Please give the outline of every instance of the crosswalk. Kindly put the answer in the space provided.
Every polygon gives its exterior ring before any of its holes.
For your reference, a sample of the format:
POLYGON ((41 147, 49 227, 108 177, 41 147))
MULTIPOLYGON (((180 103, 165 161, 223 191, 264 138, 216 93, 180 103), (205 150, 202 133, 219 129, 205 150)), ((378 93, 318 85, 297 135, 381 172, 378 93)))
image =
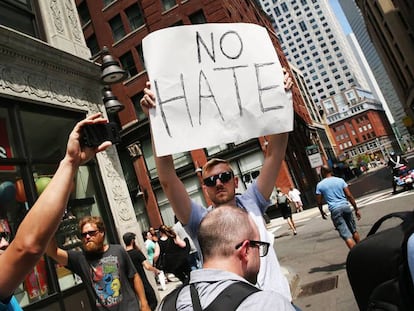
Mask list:
POLYGON ((405 191, 399 192, 396 194, 392 194, 391 190, 383 190, 385 191, 378 192, 358 198, 356 200, 358 206, 361 207, 371 204, 372 204, 393 199, 400 197, 402 197, 414 195, 414 190, 405 191))
MULTIPOLYGON (((391 189, 381 191, 377 192, 360 197, 356 199, 357 205, 359 207, 363 207, 368 205, 393 199, 401 197, 410 196, 414 195, 414 190, 403 191, 393 194, 391 189)), ((281 216, 280 218, 272 219, 271 223, 267 225, 269 233, 273 234, 276 238, 284 236, 288 234, 289 230, 286 221, 281 216)), ((320 213, 317 207, 314 208, 305 210, 305 211, 297 214, 293 214, 294 222, 295 220, 296 225, 301 224, 302 226, 316 218, 321 217, 320 213)), ((325 203, 324 208, 325 212, 329 215, 328 209, 325 203)))

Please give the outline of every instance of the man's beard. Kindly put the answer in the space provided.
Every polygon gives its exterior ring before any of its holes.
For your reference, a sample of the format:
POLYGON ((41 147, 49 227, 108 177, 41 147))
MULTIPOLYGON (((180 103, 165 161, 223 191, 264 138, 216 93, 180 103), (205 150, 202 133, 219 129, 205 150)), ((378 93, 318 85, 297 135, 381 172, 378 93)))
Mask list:
POLYGON ((89 242, 84 244, 83 247, 84 252, 91 255, 103 253, 104 249, 104 243, 103 241, 97 242, 93 241, 89 241, 89 242))

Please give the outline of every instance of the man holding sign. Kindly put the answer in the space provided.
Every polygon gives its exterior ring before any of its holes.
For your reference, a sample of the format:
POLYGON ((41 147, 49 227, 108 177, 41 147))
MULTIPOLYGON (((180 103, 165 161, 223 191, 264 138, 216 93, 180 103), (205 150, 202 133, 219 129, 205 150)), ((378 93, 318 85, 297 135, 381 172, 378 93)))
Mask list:
MULTIPOLYGON (((276 129, 265 128, 263 132, 257 132, 267 136, 268 144, 262 169, 256 181, 241 195, 236 195, 238 180, 228 162, 220 159, 213 159, 205 164, 202 171, 203 187, 213 203, 212 208, 217 208, 224 204, 237 206, 247 210, 259 228, 261 240, 273 245, 274 239, 267 231, 263 219, 263 214, 270 203, 269 199, 274 187, 274 184, 284 158, 288 137, 287 131, 292 130, 293 117, 291 104, 286 104, 286 94, 283 98, 279 96, 267 97, 262 94, 281 88, 290 89, 293 85, 291 77, 287 73, 280 78, 282 70, 275 54, 271 61, 261 59, 261 63, 278 65, 279 71, 273 72, 274 80, 281 79, 277 86, 270 86, 270 78, 257 74, 256 89, 260 96, 250 98, 250 104, 245 104, 242 88, 237 88, 237 111, 240 117, 239 122, 242 127, 253 129, 254 125, 252 120, 242 118, 253 114, 253 119, 260 118, 260 123, 266 123, 266 117, 281 126, 276 129), (255 111, 256 107, 267 108, 263 109, 258 108, 259 114, 255 111), (270 87, 263 87, 264 83, 270 87)), ((190 118, 192 101, 184 80, 180 84, 185 91, 181 97, 170 95, 171 101, 178 98, 186 103, 188 113, 183 114, 175 113, 175 118, 166 122, 167 111, 166 96, 160 89, 161 82, 168 85, 164 90, 174 89, 174 84, 161 74, 154 63, 163 63, 163 59, 152 59, 152 42, 146 43, 144 38, 144 56, 148 73, 153 84, 148 83, 140 103, 145 115, 152 114, 150 119, 153 139, 155 161, 160 182, 178 220, 184 225, 186 230, 199 248, 197 240, 197 233, 200 222, 208 212, 206 208, 191 200, 184 185, 178 177, 175 170, 172 156, 157 146, 169 143, 159 135, 160 131, 170 137, 174 135, 174 127, 190 118), (150 90, 150 86, 154 86, 154 92, 150 90), (157 122, 157 115, 161 121, 157 122)), ((268 256, 261 258, 260 267, 257 283, 259 288, 278 292, 291 301, 291 295, 288 282, 282 272, 273 247, 271 247, 268 256)), ((209 81, 210 71, 206 68, 201 66, 196 77, 198 93, 194 98, 197 107, 201 107, 205 99, 217 113, 215 119, 222 123, 223 119, 229 118, 224 110, 226 106, 221 104, 220 97, 215 90, 220 89, 219 85, 227 83, 217 76, 209 81), (209 96, 205 96, 207 90, 201 86, 208 84, 209 96)), ((239 32, 223 31, 220 41, 222 53, 227 55, 226 64, 232 68, 249 63, 247 58, 240 61, 245 51, 249 51, 248 45, 249 39, 259 39, 260 34, 249 37, 234 34, 239 32), (243 47, 231 53, 225 43, 230 36, 234 39, 236 47, 243 47), (230 63, 230 58, 236 63, 230 63)), ((201 148, 212 144, 208 139, 214 136, 217 140, 228 134, 226 130, 218 130, 210 124, 210 131, 202 135, 197 135, 198 129, 184 131, 191 139, 199 141, 210 135, 201 148)), ((215 68, 225 68, 218 63, 218 56, 209 49, 209 54, 214 61, 215 68)), ((206 37, 200 28, 196 28, 195 42, 201 42, 200 37, 206 37)), ((244 76, 233 76, 233 85, 240 86, 244 76)), ((275 52, 270 40, 260 42, 261 49, 265 45, 275 52)), ((207 43, 203 42, 196 50, 195 54, 200 56, 207 43)), ((163 51, 168 54, 174 47, 158 47, 157 52, 163 51)), ((212 43, 215 37, 214 26, 210 37, 212 43)), ((185 42, 181 42, 178 50, 185 49, 185 42)), ((233 23, 223 26, 238 29, 233 23)), ((177 73, 172 72, 169 80, 173 80, 177 73)), ((257 51, 258 43, 254 44, 256 54, 262 54, 257 51)), ((188 150, 194 149, 197 145, 190 145, 188 150)), ((235 136, 233 142, 238 139, 247 138, 235 136)), ((219 93, 229 93, 227 88, 219 93)), ((181 76, 184 77, 192 75, 188 73, 181 76)), ((216 145, 225 141, 215 141, 216 145)), ((169 64, 175 64, 174 61, 169 60, 169 64)), ((244 29, 238 33, 247 33, 244 29)), ((206 24, 197 26, 210 27, 206 24)), ((255 60, 256 66, 260 62, 255 60)), ((179 152, 185 150, 173 150, 179 152)), ((228 131, 232 130, 230 125, 228 131)))

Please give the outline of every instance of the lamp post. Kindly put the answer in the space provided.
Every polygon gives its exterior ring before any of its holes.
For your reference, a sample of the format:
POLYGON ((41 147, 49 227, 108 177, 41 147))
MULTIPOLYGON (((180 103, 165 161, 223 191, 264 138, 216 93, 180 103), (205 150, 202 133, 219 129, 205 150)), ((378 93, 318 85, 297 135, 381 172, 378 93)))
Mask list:
POLYGON ((99 53, 102 59, 101 72, 101 81, 104 85, 102 92, 102 97, 105 108, 108 114, 114 114, 118 112, 123 110, 125 107, 117 98, 112 92, 110 85, 122 82, 128 77, 127 72, 121 68, 116 60, 112 56, 109 52, 108 48, 105 45, 99 53))

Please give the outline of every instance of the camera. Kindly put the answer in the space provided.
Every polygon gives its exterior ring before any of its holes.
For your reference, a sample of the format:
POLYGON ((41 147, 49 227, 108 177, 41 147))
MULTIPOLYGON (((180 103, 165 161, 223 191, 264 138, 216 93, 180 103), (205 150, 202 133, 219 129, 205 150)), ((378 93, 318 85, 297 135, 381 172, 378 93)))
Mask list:
POLYGON ((116 144, 121 142, 118 124, 114 122, 110 122, 108 123, 103 123, 89 124, 84 126, 82 130, 82 141, 83 145, 90 147, 96 147, 103 143, 103 142, 108 141, 112 142, 112 144, 116 144))

